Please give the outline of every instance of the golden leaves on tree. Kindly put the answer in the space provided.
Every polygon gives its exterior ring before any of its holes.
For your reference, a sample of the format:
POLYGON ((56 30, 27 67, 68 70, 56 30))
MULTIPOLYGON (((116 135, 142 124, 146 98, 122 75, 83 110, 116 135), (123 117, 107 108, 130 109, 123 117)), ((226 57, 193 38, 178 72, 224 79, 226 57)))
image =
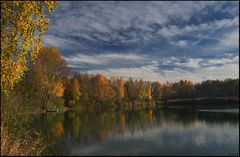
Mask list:
POLYGON ((64 87, 62 82, 58 82, 56 85, 54 92, 57 97, 62 97, 64 93, 64 87))
POLYGON ((65 61, 62 59, 60 53, 58 49, 49 47, 45 48, 45 47, 40 50, 38 59, 37 59, 35 64, 31 67, 32 75, 33 79, 35 83, 34 86, 36 86, 39 94, 38 94, 42 101, 43 106, 44 104, 43 108, 47 107, 47 105, 51 99, 55 96, 62 96, 64 88, 62 82, 65 75, 66 75, 67 69, 65 61))
POLYGON ((75 75, 71 80, 68 80, 68 82, 64 91, 64 95, 65 103, 66 106, 73 107, 80 98, 81 94, 80 90, 80 86, 79 82, 76 77, 75 75))
POLYGON ((33 61, 37 58, 39 50, 42 45, 42 38, 44 33, 47 29, 49 21, 45 14, 46 8, 49 13, 57 6, 57 2, 53 1, 2 1, 1 4, 1 91, 7 93, 8 90, 13 87, 14 83, 18 81, 23 76, 24 72, 28 69, 27 64, 31 61, 33 61))
POLYGON ((116 80, 117 94, 119 98, 123 98, 124 96, 125 91, 124 86, 124 80, 122 79, 118 79, 116 80))

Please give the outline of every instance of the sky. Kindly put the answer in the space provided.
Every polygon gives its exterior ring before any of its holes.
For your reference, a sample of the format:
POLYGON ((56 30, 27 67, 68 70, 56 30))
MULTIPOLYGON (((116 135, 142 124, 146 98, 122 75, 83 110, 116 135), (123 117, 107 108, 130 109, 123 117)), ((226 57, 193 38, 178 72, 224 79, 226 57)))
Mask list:
POLYGON ((59 49, 68 66, 74 71, 78 72, 94 74, 100 73, 109 78, 111 76, 117 76, 125 78, 141 79, 149 81, 157 81, 164 82, 168 81, 191 80, 194 82, 200 82, 207 79, 212 79, 239 78, 239 2, 235 1, 220 1, 216 2, 212 1, 199 1, 195 2, 187 1, 152 1, 148 2, 140 1, 118 1, 113 2, 109 1, 62 1, 59 6, 48 16, 50 20, 50 25, 48 30, 45 35, 43 42, 44 46, 53 46, 59 49))

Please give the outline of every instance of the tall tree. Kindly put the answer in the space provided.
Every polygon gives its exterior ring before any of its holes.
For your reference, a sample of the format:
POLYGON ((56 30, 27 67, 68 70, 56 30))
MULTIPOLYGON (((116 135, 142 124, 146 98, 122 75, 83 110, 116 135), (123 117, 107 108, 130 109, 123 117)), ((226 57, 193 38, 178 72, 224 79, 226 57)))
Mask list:
POLYGON ((163 100, 165 101, 170 98, 175 91, 172 90, 173 85, 174 84, 168 81, 162 86, 163 96, 163 100))
POLYGON ((138 82, 138 87, 137 85, 138 89, 138 99, 143 100, 144 100, 145 96, 146 96, 146 92, 145 83, 142 79, 139 81, 138 82))
POLYGON ((155 101, 156 101, 160 100, 163 94, 161 89, 161 85, 159 81, 155 81, 157 82, 153 82, 152 85, 152 96, 154 100, 155 101))
POLYGON ((151 82, 145 82, 146 90, 146 95, 145 96, 146 100, 152 100, 152 89, 151 82))
POLYGON ((133 80, 131 77, 129 80, 125 82, 125 98, 130 101, 134 101, 138 96, 139 95, 137 85, 137 81, 133 81, 133 80))
POLYGON ((194 86, 192 82, 189 80, 180 80, 180 81, 173 84, 173 89, 176 93, 175 92, 175 97, 180 98, 188 98, 193 97, 194 90, 194 86))
POLYGON ((81 86, 81 100, 87 102, 89 102, 90 99, 93 99, 94 95, 94 89, 93 91, 94 87, 93 82, 94 78, 93 74, 91 75, 84 73, 86 74, 77 74, 77 78, 81 86))
POLYGON ((114 91, 111 85, 110 84, 109 80, 106 79, 103 75, 99 74, 94 77, 93 85, 94 83, 94 94, 97 99, 102 100, 106 100, 113 97, 114 95, 114 91))
POLYGON ((51 12, 57 4, 55 1, 1 1, 1 89, 4 93, 8 93, 8 90, 12 88, 15 83, 20 80, 24 73, 27 69, 27 63, 36 59, 39 51, 42 45, 42 39, 43 35, 47 28, 49 21, 45 15, 46 11, 51 12))
POLYGON ((75 75, 70 81, 69 80, 64 91, 64 94, 65 106, 72 107, 73 107, 80 98, 81 94, 80 90, 80 86, 79 82, 76 77, 75 75))
POLYGON ((42 109, 46 109, 47 106, 49 102, 56 94, 56 89, 63 81, 63 79, 67 73, 67 67, 65 62, 61 57, 60 53, 57 48, 52 48, 48 47, 50 48, 42 48, 40 51, 38 59, 37 59, 35 64, 33 64, 32 68, 32 72, 31 74, 33 78, 34 82, 34 86, 37 90, 39 99, 42 100, 42 109))
POLYGON ((120 99, 124 97, 125 88, 124 87, 124 80, 123 79, 119 79, 119 77, 116 81, 116 95, 118 99, 120 99))
POLYGON ((73 94, 73 99, 74 101, 78 101, 79 100, 81 95, 80 90, 80 85, 77 79, 75 77, 72 81, 72 94, 73 92, 72 96, 73 94))

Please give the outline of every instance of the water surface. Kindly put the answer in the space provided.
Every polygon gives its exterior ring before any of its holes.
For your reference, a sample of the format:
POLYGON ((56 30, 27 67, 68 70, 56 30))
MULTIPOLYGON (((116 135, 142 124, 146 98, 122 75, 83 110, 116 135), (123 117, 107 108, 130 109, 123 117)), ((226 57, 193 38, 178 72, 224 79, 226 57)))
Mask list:
POLYGON ((239 111, 234 110, 219 112, 210 112, 211 110, 174 109, 143 109, 136 111, 103 111, 84 113, 75 111, 71 111, 63 113, 48 113, 37 117, 35 125, 42 126, 41 129, 51 142, 54 142, 49 153, 53 155, 239 155, 239 111))

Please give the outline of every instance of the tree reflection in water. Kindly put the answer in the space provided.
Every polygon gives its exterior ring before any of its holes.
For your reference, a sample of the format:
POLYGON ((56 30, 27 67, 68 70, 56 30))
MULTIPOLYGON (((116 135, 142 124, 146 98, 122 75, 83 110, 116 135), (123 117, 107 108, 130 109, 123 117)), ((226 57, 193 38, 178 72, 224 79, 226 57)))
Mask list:
POLYGON ((47 132, 51 130, 52 135, 57 138, 62 138, 68 134, 70 134, 73 139, 78 140, 82 139, 85 140, 102 140, 106 139, 109 135, 114 136, 118 135, 121 136, 126 132, 130 132, 133 134, 140 131, 143 132, 149 129, 157 127, 160 128, 165 123, 170 126, 177 124, 181 124, 185 127, 193 127, 197 121, 205 121, 211 123, 221 123, 225 122, 232 123, 238 123, 239 113, 225 113, 199 112, 189 109, 160 109, 156 110, 152 109, 145 109, 147 110, 129 111, 122 112, 112 111, 104 111, 92 114, 88 113, 84 113, 71 111, 63 114, 61 113, 48 113, 48 119, 45 118, 44 121, 46 128, 47 132))
POLYGON ((50 139, 54 141, 56 144, 54 149, 59 153, 62 151, 66 154, 67 149, 71 147, 77 143, 82 143, 89 144, 101 141, 109 140, 113 138, 126 138, 140 133, 144 135, 144 133, 150 130, 154 130, 159 129, 160 132, 163 126, 172 127, 181 126, 181 128, 193 128, 198 126, 196 125, 203 122, 210 125, 219 124, 223 124, 238 125, 239 121, 239 113, 211 112, 199 112, 192 109, 142 109, 140 110, 116 111, 108 110, 110 111, 88 112, 89 113, 83 112, 71 111, 63 113, 48 113, 46 118, 44 120, 46 132, 48 134, 50 134, 50 139), (58 151, 64 146, 65 150, 58 151), (72 142, 63 143, 67 140, 72 142))

